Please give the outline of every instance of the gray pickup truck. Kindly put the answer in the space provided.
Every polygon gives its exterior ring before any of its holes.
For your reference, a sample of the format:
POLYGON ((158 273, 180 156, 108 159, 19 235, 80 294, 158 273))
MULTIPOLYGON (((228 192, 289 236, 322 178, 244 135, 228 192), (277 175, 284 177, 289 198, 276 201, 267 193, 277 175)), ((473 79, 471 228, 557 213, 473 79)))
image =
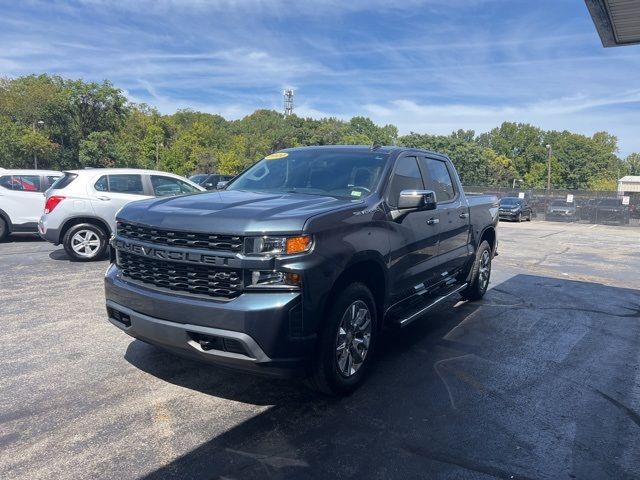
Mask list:
POLYGON ((428 151, 397 147, 327 146, 288 149, 268 156, 239 175, 220 192, 139 201, 125 206, 117 215, 117 230, 111 242, 111 264, 105 279, 108 319, 130 336, 186 356, 237 369, 279 376, 303 376, 316 388, 330 394, 346 394, 358 386, 366 375, 377 343, 387 327, 405 327, 446 298, 459 293, 466 300, 481 300, 487 288, 497 244, 498 202, 494 196, 465 196, 453 164, 446 156, 428 151))

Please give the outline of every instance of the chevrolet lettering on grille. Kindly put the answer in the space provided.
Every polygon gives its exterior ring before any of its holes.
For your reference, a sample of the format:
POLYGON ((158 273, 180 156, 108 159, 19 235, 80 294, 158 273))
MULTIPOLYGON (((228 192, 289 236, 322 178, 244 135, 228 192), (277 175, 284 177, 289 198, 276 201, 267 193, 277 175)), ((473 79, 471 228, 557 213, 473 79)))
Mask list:
POLYGON ((136 243, 128 242, 119 239, 115 239, 115 248, 138 255, 159 259, 208 265, 229 266, 229 258, 227 258, 193 252, 187 252, 170 250, 142 245, 136 243))

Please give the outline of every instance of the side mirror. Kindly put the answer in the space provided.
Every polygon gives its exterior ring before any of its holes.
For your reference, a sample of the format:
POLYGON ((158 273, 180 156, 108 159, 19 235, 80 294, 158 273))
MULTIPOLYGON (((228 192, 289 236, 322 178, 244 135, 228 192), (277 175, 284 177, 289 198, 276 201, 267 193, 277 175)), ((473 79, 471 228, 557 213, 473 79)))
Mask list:
POLYGON ((436 195, 434 191, 430 190, 401 190, 398 202, 398 210, 434 210, 437 206, 436 195))
POLYGON ((225 188, 228 183, 228 181, 219 181, 216 186, 216 189, 221 190, 225 188))
POLYGON ((202 185, 205 189, 207 189, 208 190, 213 188, 214 186, 214 184, 209 182, 202 185))

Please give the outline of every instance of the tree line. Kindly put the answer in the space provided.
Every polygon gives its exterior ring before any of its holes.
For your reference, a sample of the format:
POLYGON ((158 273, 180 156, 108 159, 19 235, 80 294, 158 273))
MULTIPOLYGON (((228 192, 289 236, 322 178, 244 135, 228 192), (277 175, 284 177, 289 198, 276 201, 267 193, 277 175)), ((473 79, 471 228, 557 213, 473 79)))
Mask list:
POLYGON ((547 180, 547 145, 552 145, 551 180, 554 188, 615 190, 617 179, 624 175, 640 175, 640 153, 634 153, 623 159, 618 156, 618 138, 604 131, 595 133, 592 137, 566 131, 546 131, 529 124, 505 122, 491 131, 477 135, 473 130, 459 130, 448 135, 412 133, 401 136, 394 125, 379 126, 367 117, 358 116, 346 121, 335 118, 314 119, 282 114, 271 110, 258 110, 239 120, 227 120, 220 115, 184 110, 164 116, 151 106, 130 102, 119 88, 107 81, 100 83, 72 80, 50 75, 31 75, 12 79, 0 79, 0 168, 32 168, 36 160, 39 167, 61 170, 89 167, 116 167, 155 168, 183 175, 201 172, 237 173, 266 155, 283 148, 307 145, 343 144, 371 144, 398 145, 430 149, 450 155, 464 183, 470 185, 509 186, 515 180, 523 187, 544 188, 547 180))

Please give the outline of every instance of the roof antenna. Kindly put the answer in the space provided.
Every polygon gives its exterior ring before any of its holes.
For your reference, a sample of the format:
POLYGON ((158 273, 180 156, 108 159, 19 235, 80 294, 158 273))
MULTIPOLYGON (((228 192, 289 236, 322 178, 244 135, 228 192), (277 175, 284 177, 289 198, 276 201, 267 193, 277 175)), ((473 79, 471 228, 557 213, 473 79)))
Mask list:
POLYGON ((374 142, 371 146, 370 149, 372 151, 378 150, 378 149, 382 148, 382 145, 374 142))

